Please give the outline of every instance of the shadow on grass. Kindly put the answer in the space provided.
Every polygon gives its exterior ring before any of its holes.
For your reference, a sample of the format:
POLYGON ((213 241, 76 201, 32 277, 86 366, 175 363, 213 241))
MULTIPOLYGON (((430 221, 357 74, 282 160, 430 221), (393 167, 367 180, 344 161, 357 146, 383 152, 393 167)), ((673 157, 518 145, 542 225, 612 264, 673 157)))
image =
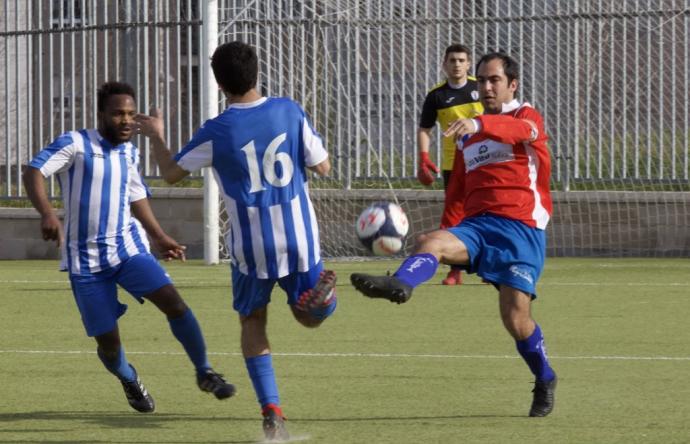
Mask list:
MULTIPOLYGON (((0 413, 0 424, 6 424, 17 421, 66 421, 86 423, 90 423, 96 426, 122 430, 127 429, 142 429, 153 430, 164 427, 168 424, 179 421, 190 422, 221 422, 225 424, 234 421, 243 421, 258 425, 259 420, 255 416, 243 418, 233 417, 203 417, 196 415, 155 413, 151 414, 112 412, 82 412, 78 411, 64 412, 48 412, 38 411, 34 412, 0 413)), ((0 431, 0 443, 6 442, 17 442, 15 437, 8 441, 2 435, 8 433, 20 434, 37 433, 62 433, 79 432, 78 428, 71 430, 60 428, 49 429, 45 426, 41 427, 16 428, 12 430, 4 428, 0 431)), ((22 443, 49 443, 53 444, 64 443, 113 443, 112 438, 105 438, 101 440, 50 440, 42 439, 38 440, 22 439, 22 443)), ((190 443, 189 438, 178 440, 140 440, 136 442, 149 444, 166 443, 190 443)), ((210 441, 204 439, 204 443, 214 444, 218 443, 241 444, 258 442, 254 440, 234 440, 210 441)))
POLYGON ((155 427, 173 421, 226 421, 230 420, 237 421, 257 422, 257 416, 245 417, 207 417, 191 414, 148 413, 126 412, 104 412, 82 411, 46 412, 38 411, 32 412, 0 413, 0 423, 5 422, 34 420, 80 420, 88 422, 98 423, 102 425, 119 428, 124 426, 131 427, 155 427))
MULTIPOLYGON (((163 413, 145 414, 114 412, 39 412, 0 413, 0 424, 6 424, 17 421, 65 421, 90 423, 97 427, 104 427, 123 430, 139 429, 156 430, 176 421, 231 424, 233 422, 245 422, 257 424, 257 417, 206 417, 188 414, 167 414, 163 413)), ((315 419, 290 417, 289 422, 297 424, 322 423, 340 423, 393 422, 441 420, 440 421, 471 419, 504 418, 528 418, 523 415, 460 415, 440 416, 393 416, 342 417, 319 418, 315 419)), ((30 433, 51 434, 79 433, 79 428, 75 425, 74 429, 35 427, 9 429, 5 428, 0 431, 0 443, 16 442, 16 435, 23 435, 27 439, 30 433), (4 432, 15 435, 8 441, 9 436, 3 436, 4 432)), ((112 443, 112 437, 102 439, 70 440, 57 439, 53 440, 41 439, 37 440, 21 439, 21 442, 30 444, 47 443, 53 444, 112 443)), ((179 440, 157 439, 141 439, 136 442, 146 444, 178 444, 195 442, 181 436, 179 440)), ((254 440, 213 440, 203 439, 205 444, 245 444, 261 442, 254 440)))

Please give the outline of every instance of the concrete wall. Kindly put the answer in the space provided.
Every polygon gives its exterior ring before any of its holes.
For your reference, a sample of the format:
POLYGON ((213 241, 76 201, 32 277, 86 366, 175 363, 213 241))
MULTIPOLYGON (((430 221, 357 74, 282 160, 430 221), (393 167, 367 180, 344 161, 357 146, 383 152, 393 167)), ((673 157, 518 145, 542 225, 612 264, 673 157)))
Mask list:
MULTIPOLYGON (((548 255, 553 256, 628 256, 651 257, 690 257, 690 193, 578 192, 554 192, 554 217, 548 229, 548 255)), ((203 257, 202 189, 157 188, 153 191, 152 206, 162 226, 171 236, 187 246, 189 258, 203 257)), ((312 196, 316 211, 320 218, 323 243, 337 239, 344 247, 331 246, 330 254, 336 256, 357 244, 353 231, 353 224, 360 210, 370 202, 382 199, 381 192, 376 190, 349 191, 335 190, 312 190, 312 196)), ((32 209, 0 208, 0 259, 37 259, 58 258, 58 253, 54 243, 48 243, 41 240, 38 214, 32 209)), ((443 195, 438 191, 397 191, 397 195, 412 221, 411 233, 424 231, 434 227, 428 225, 428 220, 436 220, 442 211, 443 195)))
MULTIPOLYGON (((161 225, 170 236, 187 246, 187 254, 189 258, 203 258, 203 194, 201 189, 167 188, 153 188, 152 193, 151 206, 161 225)), ((32 208, 0 208, 0 259, 59 259, 59 252, 54 243, 42 241, 40 229, 40 218, 37 212, 32 208)), ((62 209, 57 212, 62 218, 62 209)))

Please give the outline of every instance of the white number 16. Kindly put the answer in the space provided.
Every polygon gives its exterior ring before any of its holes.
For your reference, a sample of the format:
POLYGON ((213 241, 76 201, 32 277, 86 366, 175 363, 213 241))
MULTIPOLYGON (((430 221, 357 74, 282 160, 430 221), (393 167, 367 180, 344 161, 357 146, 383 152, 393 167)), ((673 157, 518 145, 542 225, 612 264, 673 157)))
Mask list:
MULTIPOLYGON (((283 152, 277 153, 278 148, 286 139, 286 133, 282 133, 272 140, 268 146, 263 156, 262 162, 264 177, 269 184, 275 187, 283 187, 290 183, 294 170, 293 162, 288 153, 283 152), (276 177, 276 166, 277 162, 281 165, 282 173, 281 177, 276 177)), ((257 157, 256 148, 253 140, 240 149, 246 153, 249 170, 251 184, 250 193, 266 190, 263 185, 257 157)))

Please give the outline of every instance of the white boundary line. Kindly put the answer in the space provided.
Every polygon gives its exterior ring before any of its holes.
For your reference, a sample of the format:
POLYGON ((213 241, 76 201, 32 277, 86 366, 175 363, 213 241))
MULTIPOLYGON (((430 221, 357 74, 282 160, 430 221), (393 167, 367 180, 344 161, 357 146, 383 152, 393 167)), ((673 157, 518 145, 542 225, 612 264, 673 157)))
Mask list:
MULTIPOLYGON (((516 355, 465 355, 443 354, 418 354, 396 353, 337 353, 280 352, 271 354, 275 356, 294 357, 310 357, 321 358, 325 357, 346 358, 384 358, 403 359, 410 358, 433 359, 521 359, 516 355)), ((690 361, 690 356, 591 356, 550 356, 549 359, 556 360, 600 360, 623 361, 690 361)), ((97 354, 93 351, 69 350, 65 351, 51 350, 0 350, 0 354, 21 354, 54 355, 97 354)), ((158 352, 136 351, 127 351, 127 354, 136 355, 186 355, 182 352, 158 352)), ((209 352, 208 355, 221 356, 241 356, 240 352, 209 352)))

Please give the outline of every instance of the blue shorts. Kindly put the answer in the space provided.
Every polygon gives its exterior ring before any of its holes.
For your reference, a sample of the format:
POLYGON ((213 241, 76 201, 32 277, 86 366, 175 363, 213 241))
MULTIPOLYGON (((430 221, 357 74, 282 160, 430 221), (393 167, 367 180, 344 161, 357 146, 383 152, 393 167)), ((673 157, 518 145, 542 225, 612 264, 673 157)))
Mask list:
POLYGON ((536 298, 535 285, 542 272, 545 258, 546 235, 544 230, 530 227, 521 222, 497 216, 487 215, 466 218, 458 225, 447 230, 461 240, 467 248, 470 263, 467 268, 469 273, 476 273, 486 281, 499 285, 505 285, 522 291, 536 298))
POLYGON ((101 335, 111 331, 116 327, 118 318, 126 312, 127 305, 119 302, 117 296, 117 283, 143 304, 143 296, 150 294, 164 286, 172 283, 169 276, 155 258, 150 254, 146 253, 132 256, 116 266, 89 276, 71 275, 70 280, 73 292, 87 335, 91 337, 101 335))
POLYGON ((298 272, 289 274, 281 278, 273 279, 262 279, 248 276, 240 272, 237 267, 231 264, 232 275, 233 307, 241 316, 247 316, 256 310, 265 307, 270 303, 272 290, 276 282, 287 294, 287 303, 292 306, 303 292, 313 288, 318 281, 323 270, 323 262, 321 261, 306 272, 298 272))

